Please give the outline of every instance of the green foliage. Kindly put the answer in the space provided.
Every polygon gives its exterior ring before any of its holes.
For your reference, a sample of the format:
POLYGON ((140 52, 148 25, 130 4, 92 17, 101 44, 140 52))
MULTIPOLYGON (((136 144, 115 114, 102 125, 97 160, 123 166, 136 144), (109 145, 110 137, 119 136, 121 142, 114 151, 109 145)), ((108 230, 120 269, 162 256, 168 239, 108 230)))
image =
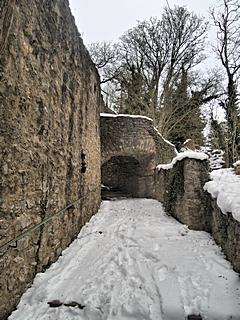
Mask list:
POLYGON ((164 198, 164 202, 165 208, 167 213, 173 216, 177 216, 175 214, 174 208, 176 204, 177 197, 181 197, 184 193, 184 161, 178 161, 174 167, 174 168, 170 173, 169 181, 168 186, 165 192, 164 198))
POLYGON ((222 150, 226 152, 227 131, 226 122, 221 122, 219 123, 215 118, 214 120, 213 115, 211 115, 210 126, 210 135, 211 145, 212 149, 218 149, 222 150))
POLYGON ((202 145, 203 143, 203 131, 205 124, 205 122, 202 117, 200 108, 202 104, 203 94, 189 93, 190 83, 191 79, 189 79, 188 73, 183 68, 179 80, 174 87, 169 88, 167 92, 165 93, 164 106, 161 111, 161 116, 165 118, 162 124, 162 130, 165 137, 169 140, 176 144, 182 143, 191 137, 197 144, 202 145))

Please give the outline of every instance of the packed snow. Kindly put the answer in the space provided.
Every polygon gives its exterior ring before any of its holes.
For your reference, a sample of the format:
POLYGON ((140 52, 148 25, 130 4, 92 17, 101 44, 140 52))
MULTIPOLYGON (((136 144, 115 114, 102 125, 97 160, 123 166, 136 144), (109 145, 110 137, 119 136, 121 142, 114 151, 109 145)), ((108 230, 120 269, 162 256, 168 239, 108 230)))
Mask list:
POLYGON ((180 161, 185 158, 190 158, 200 160, 204 160, 208 159, 208 155, 202 152, 192 151, 184 151, 186 152, 181 152, 177 154, 177 156, 173 158, 172 162, 168 164, 159 164, 157 167, 158 170, 162 170, 160 169, 167 170, 174 168, 172 167, 178 162, 176 161, 180 161))
POLYGON ((219 247, 215 244, 210 235, 204 232, 190 230, 185 226, 165 214, 160 203, 154 200, 144 199, 131 199, 127 200, 107 201, 103 202, 99 211, 82 230, 77 238, 63 254, 46 272, 37 275, 31 288, 26 291, 17 308, 9 318, 11 320, 125 320, 183 320, 190 314, 201 315, 203 319, 214 320, 240 320, 240 281, 237 273, 233 271, 230 263, 226 261, 219 247))
POLYGON ((231 212, 233 216, 236 220, 240 222, 240 177, 234 173, 234 169, 229 168, 225 169, 221 169, 211 172, 210 177, 212 181, 207 182, 203 188, 211 194, 213 198, 216 198, 217 204, 223 213, 231 212))
POLYGON ((139 118, 146 119, 152 122, 153 120, 150 118, 145 116, 139 115, 123 114, 118 114, 104 113, 100 113, 100 116, 105 117, 113 117, 115 118, 119 117, 134 118, 139 118))

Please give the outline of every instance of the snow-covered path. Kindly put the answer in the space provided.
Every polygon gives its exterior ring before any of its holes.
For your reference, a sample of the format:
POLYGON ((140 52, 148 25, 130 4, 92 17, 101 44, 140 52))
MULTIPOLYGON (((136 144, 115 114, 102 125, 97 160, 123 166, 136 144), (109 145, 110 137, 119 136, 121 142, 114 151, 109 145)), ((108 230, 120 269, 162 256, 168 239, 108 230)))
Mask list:
POLYGON ((185 226, 164 214, 161 204, 154 200, 139 199, 103 202, 100 210, 82 230, 78 237, 64 253, 62 257, 43 274, 38 274, 33 285, 23 296, 17 310, 8 318, 12 320, 102 320, 106 319, 133 320, 182 320, 191 314, 201 314, 203 319, 214 320, 240 320, 240 280, 209 235, 205 232, 191 231, 185 226), (48 303, 57 300, 58 307, 50 307, 48 303))

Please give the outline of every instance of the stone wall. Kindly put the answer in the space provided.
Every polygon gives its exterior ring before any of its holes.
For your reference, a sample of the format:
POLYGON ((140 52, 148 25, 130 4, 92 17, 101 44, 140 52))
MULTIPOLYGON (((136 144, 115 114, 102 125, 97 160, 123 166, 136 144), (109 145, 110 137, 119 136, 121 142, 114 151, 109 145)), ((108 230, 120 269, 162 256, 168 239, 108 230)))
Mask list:
POLYGON ((53 262, 77 235, 82 225, 97 211, 100 201, 100 155, 99 122, 100 87, 98 74, 80 37, 71 14, 67 0, 34 0, 8 1, 2 0, 0 4, 0 171, 0 245, 15 237, 32 224, 38 223, 54 211, 63 207, 94 189, 85 199, 41 228, 33 232, 17 243, 16 247, 11 247, 0 256, 0 319, 5 319, 33 278, 36 273, 43 270, 53 262))
POLYGON ((221 246, 227 258, 232 264, 236 272, 240 273, 240 223, 234 219, 231 213, 226 214, 228 215, 223 214, 217 205, 216 201, 214 198, 211 202, 212 213, 211 220, 211 232, 217 244, 221 246))
POLYGON ((101 115, 100 123, 102 154, 102 164, 112 157, 122 155, 128 156, 129 155, 137 158, 148 155, 153 155, 155 159, 155 163, 167 163, 171 161, 174 156, 176 156, 174 146, 166 142, 160 135, 154 127, 151 119, 139 116, 118 115, 101 115))
POLYGON ((102 183, 116 187, 123 188, 125 192, 129 193, 133 196, 138 197, 152 197, 154 188, 154 169, 159 162, 164 163, 169 162, 175 155, 175 151, 174 147, 166 142, 158 133, 154 128, 151 120, 145 117, 137 116, 132 117, 125 115, 113 116, 102 115, 100 122, 101 133, 102 171, 102 183))
POLYGON ((207 213, 209 208, 209 198, 203 188, 203 186, 208 179, 208 164, 206 160, 202 161, 193 159, 186 158, 183 160, 177 162, 171 170, 164 170, 156 171, 156 182, 155 197, 159 200, 164 203, 167 211, 170 214, 180 221, 188 225, 192 229, 210 231, 209 222, 209 218, 207 213))
POLYGON ((210 194, 203 190, 204 184, 209 180, 208 171, 208 165, 207 160, 202 161, 200 160, 185 158, 174 165, 172 169, 168 170, 161 169, 155 173, 155 198, 163 203, 167 213, 173 216, 181 222, 188 225, 190 229, 207 231, 211 233, 217 244, 221 246, 227 258, 232 264, 235 271, 240 272, 240 223, 232 218, 231 213, 224 215, 218 207, 215 200, 211 198, 210 194))
POLYGON ((237 175, 240 175, 240 161, 239 161, 235 164, 234 165, 234 170, 237 175))

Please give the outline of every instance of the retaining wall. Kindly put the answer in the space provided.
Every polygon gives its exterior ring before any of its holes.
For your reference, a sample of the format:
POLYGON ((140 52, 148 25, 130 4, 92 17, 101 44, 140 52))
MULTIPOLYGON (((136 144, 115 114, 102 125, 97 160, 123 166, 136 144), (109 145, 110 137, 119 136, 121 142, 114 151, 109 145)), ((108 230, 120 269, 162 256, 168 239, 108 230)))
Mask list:
POLYGON ((79 204, 69 209, 39 229, 17 242, 16 247, 9 247, 0 257, 0 319, 5 319, 19 300, 20 296, 31 283, 36 272, 43 271, 54 261, 76 236, 81 228, 97 210, 100 202, 100 137, 99 128, 100 86, 99 76, 80 37, 71 14, 67 0, 34 0, 8 1, 2 0, 0 4, 0 163, 0 245, 15 237, 29 226, 40 222, 51 213, 63 207, 82 196, 88 194, 79 204))
POLYGON ((190 229, 207 231, 211 233, 217 244, 221 246, 223 251, 227 258, 232 264, 235 271, 240 272, 240 223, 232 218, 231 213, 224 215, 216 204, 216 200, 211 198, 210 194, 203 190, 204 184, 209 181, 208 168, 208 164, 207 160, 202 161, 200 160, 185 158, 174 165, 172 169, 167 170, 163 169, 155 171, 155 198, 163 203, 167 213, 171 215, 181 222, 189 226, 190 229))

